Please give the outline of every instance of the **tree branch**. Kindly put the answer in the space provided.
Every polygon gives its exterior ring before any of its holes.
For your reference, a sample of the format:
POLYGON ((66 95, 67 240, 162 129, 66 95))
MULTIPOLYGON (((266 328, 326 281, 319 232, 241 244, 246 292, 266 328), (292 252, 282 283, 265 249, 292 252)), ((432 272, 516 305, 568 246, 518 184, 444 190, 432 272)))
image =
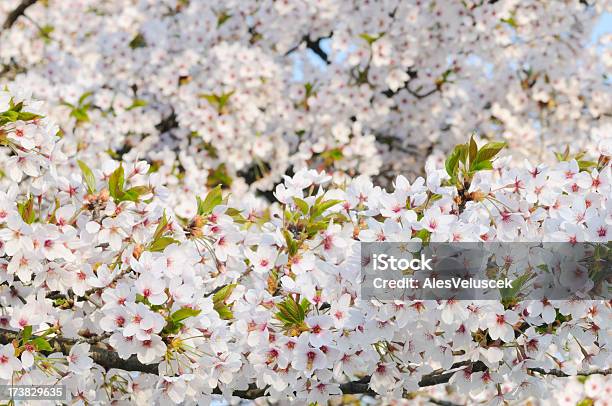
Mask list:
POLYGON ((382 92, 382 93, 389 98, 394 96, 400 92, 400 91, 405 89, 409 94, 418 99, 422 99, 427 97, 439 91, 440 91, 441 85, 437 84, 430 90, 426 92, 422 93, 417 92, 421 90, 420 88, 416 91, 410 88, 410 83, 417 75, 412 76, 412 74, 409 79, 405 81, 403 85, 394 91, 390 89, 388 89, 382 92))
MULTIPOLYGON (((121 358, 104 344, 92 338, 89 342, 96 343, 91 346, 90 355, 94 362, 107 370, 116 369, 154 374, 158 374, 158 364, 143 364, 139 362, 136 356, 132 356, 126 360, 121 358)), ((454 374, 462 368, 471 368, 472 372, 486 371, 487 365, 480 361, 475 362, 463 361, 452 365, 451 370, 444 372, 436 372, 423 376, 418 383, 419 387, 427 387, 447 383, 454 374)), ((340 384, 341 391, 345 394, 362 394, 374 396, 378 395, 369 387, 370 377, 365 377, 359 380, 340 384)), ((52 337, 47 339, 53 350, 68 355, 71 348, 80 341, 58 337, 52 337)), ((252 384, 245 390, 232 391, 232 395, 243 399, 254 399, 265 396, 267 388, 259 388, 252 384)), ((0 344, 9 344, 20 337, 18 332, 0 328, 0 344)), ((559 370, 546 371, 539 368, 531 368, 528 370, 544 375, 550 375, 558 377, 567 377, 571 376, 559 370)), ((604 369, 606 370, 578 371, 577 376, 602 375, 612 375, 612 369, 604 369)), ((223 394, 219 388, 215 388, 213 394, 223 394)), ((85 338, 82 342, 88 342, 85 338)))
POLYGON ((462 406, 462 405, 447 401, 437 399, 432 397, 428 397, 428 401, 433 404, 441 406, 462 406))
MULTIPOLYGON (((563 378, 574 376, 575 375, 570 375, 565 373, 561 370, 553 369, 549 371, 545 371, 544 369, 538 368, 529 368, 529 371, 538 373, 544 375, 550 375, 563 378)), ((603 375, 612 375, 612 368, 602 370, 582 371, 578 371, 577 376, 603 375)))
POLYGON ((320 41, 324 39, 330 38, 332 34, 330 32, 330 35, 317 38, 316 40, 311 40, 308 34, 304 36, 298 44, 286 52, 285 57, 298 49, 301 43, 305 42, 307 48, 311 50, 318 56, 327 64, 332 64, 327 54, 320 46, 320 41))
MULTIPOLYGON (((111 350, 103 343, 99 343, 91 346, 90 355, 94 362, 101 366, 107 371, 113 368, 118 369, 156 374, 158 373, 158 364, 141 364, 135 355, 126 360, 120 358, 117 353, 111 350)), ((80 341, 58 337, 46 338, 53 350, 68 355, 72 347, 80 341)), ((9 344, 20 336, 17 332, 5 329, 0 329, 0 344, 9 344)), ((82 342, 87 342, 87 339, 83 339, 82 342)))
POLYGON ((3 29, 5 30, 10 29, 20 16, 24 15, 26 9, 35 4, 38 0, 22 0, 20 4, 10 13, 8 15, 3 24, 3 29))
POLYGON ((327 64, 331 64, 331 62, 327 54, 320 46, 320 41, 325 38, 318 38, 317 40, 313 41, 310 40, 310 37, 306 37, 306 46, 310 49, 318 56, 327 64))

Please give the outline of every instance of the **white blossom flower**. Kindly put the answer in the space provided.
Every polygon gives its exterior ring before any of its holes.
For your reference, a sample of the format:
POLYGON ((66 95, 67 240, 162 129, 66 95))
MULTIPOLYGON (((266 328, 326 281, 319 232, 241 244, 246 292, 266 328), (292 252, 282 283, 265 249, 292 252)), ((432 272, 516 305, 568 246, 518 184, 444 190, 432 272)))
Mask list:
POLYGON ((21 370, 22 366, 20 361, 15 357, 14 348, 12 344, 7 344, 2 346, 0 350, 0 379, 6 380, 10 380, 14 372, 21 370))
POLYGON ((75 345, 71 348, 68 356, 69 366, 69 370, 74 373, 79 374, 87 374, 90 370, 94 363, 92 358, 88 356, 90 348, 90 345, 86 343, 81 343, 75 345))

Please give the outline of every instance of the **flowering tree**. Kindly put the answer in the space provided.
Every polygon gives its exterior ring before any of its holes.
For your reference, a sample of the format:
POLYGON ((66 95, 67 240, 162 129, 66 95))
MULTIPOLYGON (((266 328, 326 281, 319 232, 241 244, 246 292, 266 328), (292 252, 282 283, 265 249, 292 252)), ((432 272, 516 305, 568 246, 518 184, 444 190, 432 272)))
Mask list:
MULTIPOLYGON (((207 403, 215 396, 322 404, 341 394, 378 396, 384 399, 500 403, 548 394, 555 403, 608 402, 610 301, 577 300, 497 301, 412 301, 380 302, 360 299, 360 243, 374 241, 524 241, 609 242, 611 229, 611 168, 609 51, 589 48, 590 27, 604 7, 596 4, 495 1, 446 3, 276 2, 225 2, 223 7, 202 1, 50 1, 3 1, 4 29, 0 34, 3 69, 0 108, 0 382, 16 384, 64 384, 74 402, 207 403), (572 139, 573 147, 549 152, 572 139)), ((526 266, 519 254, 508 263, 526 266)))
MULTIPOLYGON (((593 44, 590 30, 609 2, 474 1, 449 2, 419 1, 385 2, 321 1, 304 4, 299 1, 225 1, 220 5, 194 0, 98 1, 94 0, 38 1, 4 0, 0 6, 7 16, 1 33, 0 63, 4 65, 5 76, 34 91, 36 97, 50 102, 50 113, 84 158, 98 161, 108 154, 154 161, 158 173, 173 177, 182 176, 181 189, 198 194, 203 183, 212 186, 222 183, 240 195, 246 190, 270 191, 283 175, 307 168, 326 169, 337 176, 380 175, 388 183, 396 173, 419 174, 428 153, 445 154, 474 130, 487 139, 506 139, 516 158, 535 155, 541 163, 551 158, 550 149, 563 151, 567 142, 574 144, 574 153, 585 149, 593 155, 597 139, 609 133, 612 102, 609 91, 610 35, 593 44)), ((190 205, 193 215, 190 199, 176 199, 177 206, 190 205)))

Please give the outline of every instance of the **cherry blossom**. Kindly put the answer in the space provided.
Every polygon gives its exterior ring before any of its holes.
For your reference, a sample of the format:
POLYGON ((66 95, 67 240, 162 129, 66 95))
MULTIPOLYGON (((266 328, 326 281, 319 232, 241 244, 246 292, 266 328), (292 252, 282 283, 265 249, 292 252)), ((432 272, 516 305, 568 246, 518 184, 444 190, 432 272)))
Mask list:
MULTIPOLYGON (((460 404, 528 402, 547 397, 549 404, 607 404, 610 392, 610 301, 583 298, 523 300, 520 289, 501 300, 368 300, 362 297, 360 248, 364 242, 406 242, 425 246, 437 242, 542 243, 608 243, 612 223, 610 151, 609 35, 592 40, 594 22, 610 7, 600 2, 412 2, 250 1, 215 4, 201 1, 34 1, 0 34, 0 384, 66 385, 69 403, 203 404, 266 397, 277 404, 325 404, 345 394, 375 396, 381 404, 443 400, 460 404)), ((546 253, 517 244, 516 248, 496 258, 495 266, 511 274, 531 270, 537 290, 557 281, 571 293, 592 285, 583 264, 564 263, 546 273, 537 267, 546 253)), ((21 1, 11 0, 0 3, 0 21, 4 21, 21 1)))

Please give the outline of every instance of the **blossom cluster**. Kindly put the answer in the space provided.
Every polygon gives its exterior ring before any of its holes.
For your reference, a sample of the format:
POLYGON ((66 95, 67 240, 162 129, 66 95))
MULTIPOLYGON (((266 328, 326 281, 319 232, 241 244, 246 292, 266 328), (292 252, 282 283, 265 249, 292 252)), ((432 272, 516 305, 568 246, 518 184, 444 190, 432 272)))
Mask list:
MULTIPOLYGON (((37 2, 0 35, 0 71, 20 85, 35 90, 35 97, 50 102, 49 115, 61 125, 67 144, 80 150, 82 159, 103 160, 107 158, 147 159, 162 173, 174 179, 171 189, 195 195, 203 183, 212 186, 222 183, 237 195, 250 191, 271 191, 285 174, 308 168, 330 171, 336 178, 378 175, 389 183, 397 172, 417 174, 429 152, 444 154, 474 130, 490 139, 506 139, 517 156, 537 154, 539 162, 549 159, 548 149, 561 149, 567 141, 592 153, 596 140, 610 133, 612 101, 609 90, 610 34, 593 43, 591 30, 602 13, 611 11, 609 1, 572 1, 566 3, 516 0, 446 2, 423 0, 372 2, 352 1, 228 1, 144 0, 140 1, 52 0, 37 2)), ((19 0, 4 0, 0 6, 1 19, 17 8, 19 0)), ((186 199, 174 198, 183 215, 194 214, 186 199)))
MULTIPOLYGON (((339 179, 321 170, 301 169, 274 188, 276 203, 266 205, 261 198, 232 195, 220 187, 202 190, 189 214, 176 207, 172 179, 145 160, 90 159, 91 150, 79 150, 30 95, 11 85, 0 92, 0 167, 4 173, 0 201, 0 382, 16 384, 65 384, 74 403, 134 402, 139 404, 208 403, 216 396, 260 397, 288 404, 323 404, 343 393, 366 392, 388 400, 411 396, 452 370, 448 383, 469 400, 496 404, 554 393, 557 383, 547 377, 595 373, 609 369, 610 302, 605 300, 411 301, 383 302, 359 299, 360 243, 372 241, 529 241, 608 242, 612 228, 611 139, 601 139, 593 161, 565 152, 555 164, 528 163, 510 165, 511 156, 502 156, 503 142, 478 142, 474 138, 454 148, 442 166, 434 157, 427 162, 425 178, 396 177, 389 189, 376 186, 366 175, 339 179)), ((590 384, 610 388, 605 376, 587 379, 585 393, 591 397, 590 384)), ((506 258, 504 266, 525 260, 518 255, 506 258)), ((603 405, 608 400, 598 394, 588 399, 603 405)))

